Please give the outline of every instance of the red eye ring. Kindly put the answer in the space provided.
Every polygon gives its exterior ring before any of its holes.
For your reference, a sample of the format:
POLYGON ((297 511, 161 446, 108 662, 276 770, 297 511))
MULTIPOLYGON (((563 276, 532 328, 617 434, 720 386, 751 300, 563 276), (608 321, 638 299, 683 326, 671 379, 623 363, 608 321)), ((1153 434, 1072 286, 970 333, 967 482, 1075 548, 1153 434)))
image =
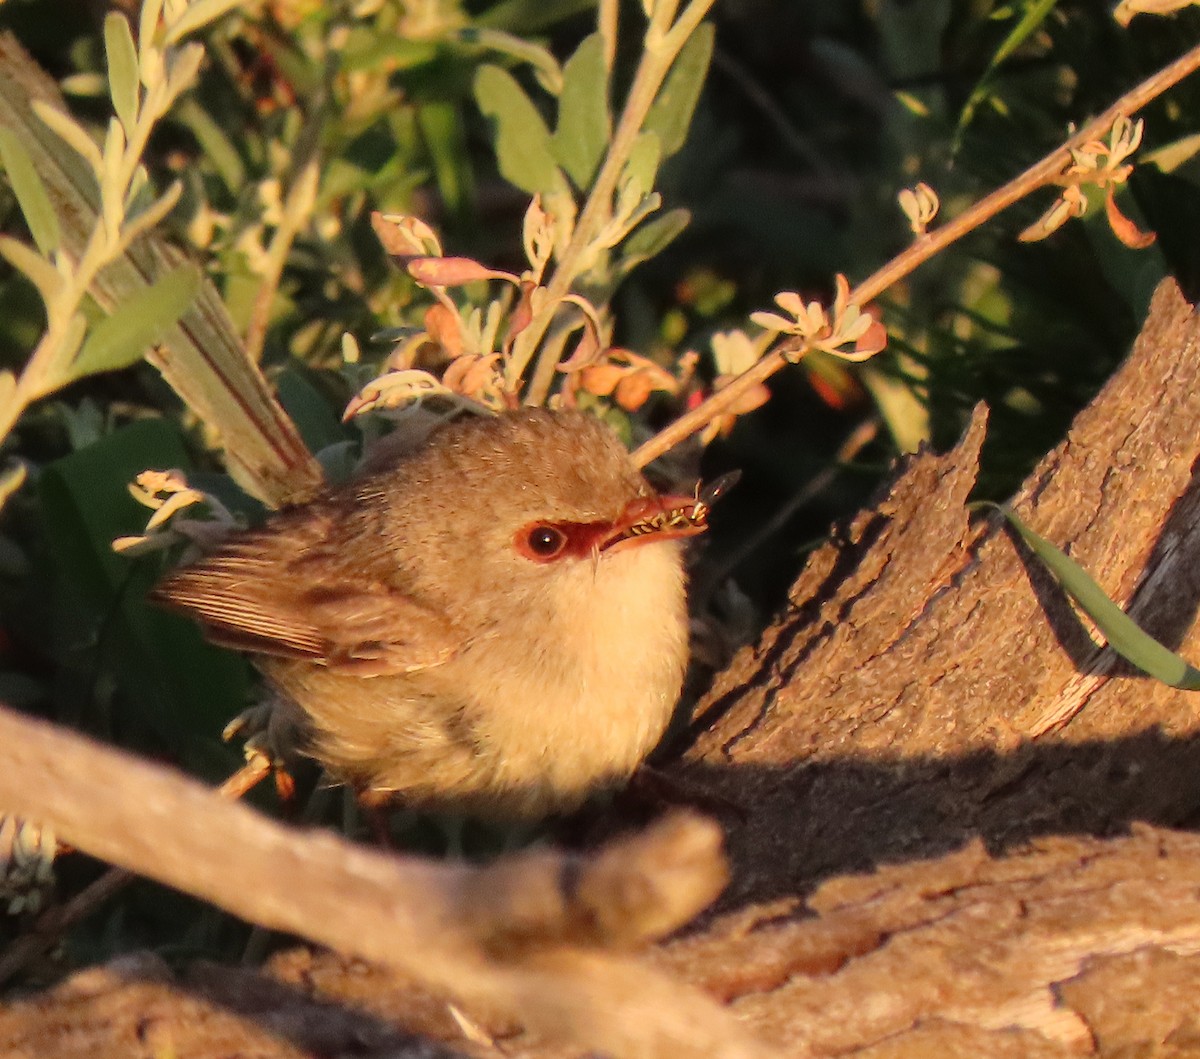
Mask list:
POLYGON ((548 562, 560 555, 568 543, 567 535, 556 526, 545 524, 537 524, 522 533, 519 539, 520 550, 529 558, 541 562, 548 562))

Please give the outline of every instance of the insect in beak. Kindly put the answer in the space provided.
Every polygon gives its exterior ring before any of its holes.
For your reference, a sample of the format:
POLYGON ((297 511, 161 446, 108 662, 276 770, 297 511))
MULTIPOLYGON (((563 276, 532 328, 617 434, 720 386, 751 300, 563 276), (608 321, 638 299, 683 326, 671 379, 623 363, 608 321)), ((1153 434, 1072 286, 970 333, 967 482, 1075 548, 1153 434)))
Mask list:
POLYGON ((740 472, 736 471, 721 476, 707 485, 698 482, 693 495, 665 495, 653 498, 640 498, 630 503, 613 525, 612 531, 600 545, 600 550, 609 551, 637 543, 694 536, 706 531, 712 504, 733 486, 740 477, 740 472))

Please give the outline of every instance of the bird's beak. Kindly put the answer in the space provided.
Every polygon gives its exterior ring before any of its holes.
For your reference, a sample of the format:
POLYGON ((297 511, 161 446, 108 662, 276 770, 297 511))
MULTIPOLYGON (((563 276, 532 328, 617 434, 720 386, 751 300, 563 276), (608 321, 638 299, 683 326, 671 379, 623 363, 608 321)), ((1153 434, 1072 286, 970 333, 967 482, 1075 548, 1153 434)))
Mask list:
POLYGON ((703 533, 708 527, 707 519, 711 508, 706 501, 696 496, 664 495, 639 498, 628 504, 599 544, 599 551, 610 552, 644 543, 687 537, 703 533))

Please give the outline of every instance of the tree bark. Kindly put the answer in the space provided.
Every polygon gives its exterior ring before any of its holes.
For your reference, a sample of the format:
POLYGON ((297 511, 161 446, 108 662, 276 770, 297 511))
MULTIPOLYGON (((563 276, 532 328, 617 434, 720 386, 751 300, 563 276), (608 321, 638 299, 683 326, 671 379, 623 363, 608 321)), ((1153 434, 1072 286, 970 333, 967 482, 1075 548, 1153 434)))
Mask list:
MULTIPOLYGON (((1163 829, 1189 826, 1200 801, 1200 709, 1194 697, 1142 677, 1102 646, 1053 581, 995 516, 972 517, 965 506, 975 480, 987 414, 980 408, 953 452, 911 457, 874 510, 860 514, 813 556, 791 590, 789 606, 756 646, 741 652, 707 695, 671 772, 718 797, 732 863, 732 881, 713 913, 646 955, 646 962, 710 993, 780 1054, 822 1056, 1042 1056, 1200 1053, 1194 998, 1200 988, 1200 838, 1163 829)), ((1200 449, 1200 322, 1173 282, 1165 282, 1129 359, 1025 483, 1012 505, 1030 526, 1066 550, 1153 635, 1192 659, 1199 658, 1200 541, 1195 470, 1200 449)), ((348 1054, 348 1037, 316 1045, 298 1032, 269 1032, 279 1001, 244 1010, 199 979, 127 973, 117 966, 73 981, 0 1014, 0 1051, 23 1057, 27 1040, 47 1041, 36 1054, 106 1056, 103 1041, 138 1039, 135 991, 154 983, 163 999, 154 1024, 182 1055, 221 1055, 185 1028, 215 1011, 266 1037, 252 1055, 348 1054)), ((318 1020, 321 1011, 358 1012, 363 1055, 412 1055, 391 1034, 422 1032, 470 1054, 544 1057, 572 1053, 523 1033, 519 1014, 470 1010, 460 1022, 441 1001, 401 977, 338 957, 297 951, 277 958, 260 977, 238 972, 270 998, 287 993, 287 1026, 318 1020)))

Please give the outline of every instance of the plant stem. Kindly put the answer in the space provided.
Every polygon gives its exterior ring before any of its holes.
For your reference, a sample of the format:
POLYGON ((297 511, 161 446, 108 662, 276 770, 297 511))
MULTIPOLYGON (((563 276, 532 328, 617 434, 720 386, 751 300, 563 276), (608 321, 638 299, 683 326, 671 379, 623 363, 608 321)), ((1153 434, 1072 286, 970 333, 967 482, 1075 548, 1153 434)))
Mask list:
POLYGON ((109 179, 101 172, 96 173, 100 194, 99 215, 82 253, 57 295, 46 307, 47 327, 20 375, 10 401, 0 409, 0 442, 7 436, 27 406, 70 381, 70 364, 65 362, 75 351, 66 351, 63 343, 71 329, 79 306, 99 273, 123 251, 120 231, 111 231, 105 220, 111 202, 116 204, 119 228, 125 219, 125 199, 155 124, 185 85, 179 83, 173 92, 166 82, 161 82, 149 91, 139 110, 137 122, 109 179))
MULTIPOLYGON (((870 302, 935 255, 1038 188, 1053 182, 1073 159, 1070 151, 1104 135, 1119 116, 1129 117, 1200 67, 1200 44, 1129 91, 1069 139, 1012 180, 945 225, 921 237, 852 290, 849 302, 861 306, 870 302)), ((631 456, 637 466, 643 467, 692 435, 721 413, 735 404, 744 393, 773 375, 798 351, 797 340, 789 336, 744 373, 641 445, 631 456)))
POLYGON ((294 182, 285 199, 282 219, 271 241, 266 260, 266 268, 254 301, 244 341, 247 356, 255 362, 260 362, 265 344, 271 310, 293 242, 312 214, 316 201, 320 170, 317 158, 313 157, 301 166, 294 182))
MULTIPOLYGON (((661 4, 655 10, 646 34, 643 56, 604 161, 578 219, 571 239, 558 263, 547 289, 547 296, 542 310, 518 337, 505 373, 509 388, 515 388, 538 349, 561 302, 582 270, 580 266, 596 235, 609 219, 614 192, 631 150, 664 79, 689 36, 716 0, 692 0, 676 23, 667 29, 662 18, 674 10, 674 3, 661 4)), ((552 386, 557 360, 542 354, 525 399, 530 406, 543 404, 552 386)))

